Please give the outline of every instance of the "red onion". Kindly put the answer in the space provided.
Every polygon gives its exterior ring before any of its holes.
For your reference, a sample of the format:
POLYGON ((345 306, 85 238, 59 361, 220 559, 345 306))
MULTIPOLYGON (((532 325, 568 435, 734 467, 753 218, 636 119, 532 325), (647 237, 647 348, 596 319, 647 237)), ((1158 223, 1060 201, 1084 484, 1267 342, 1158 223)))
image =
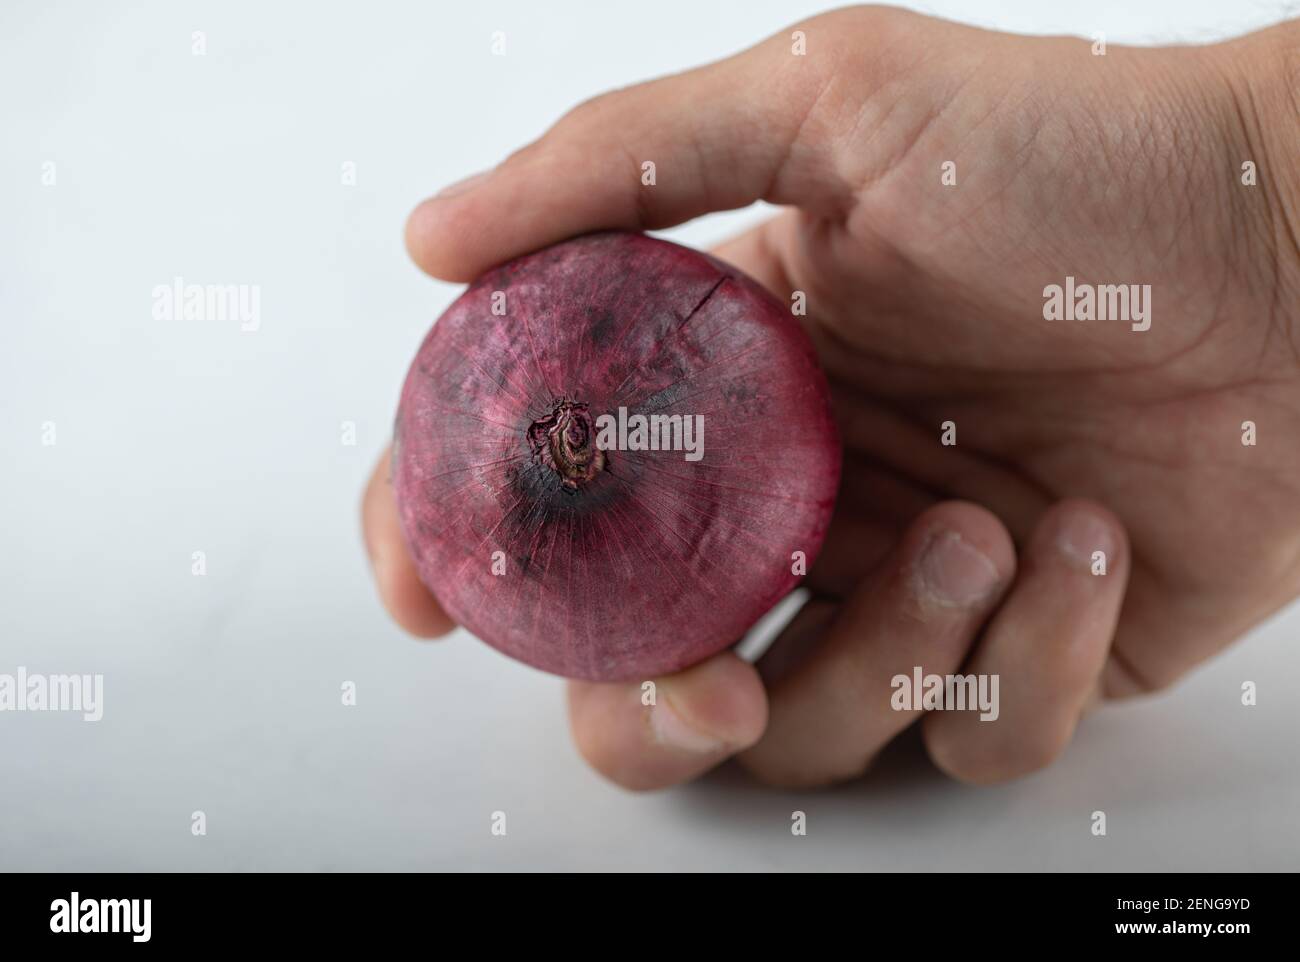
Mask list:
POLYGON ((735 268, 689 249, 636 233, 601 233, 578 238, 517 259, 483 274, 438 320, 415 357, 403 389, 395 432, 393 475, 403 529, 421 577, 448 613, 481 639, 514 658, 550 672, 590 680, 638 680, 686 667, 732 644, 799 581, 798 552, 810 565, 823 542, 839 481, 840 451, 824 380, 806 335, 786 307, 735 268), (655 437, 660 450, 640 449, 655 437))

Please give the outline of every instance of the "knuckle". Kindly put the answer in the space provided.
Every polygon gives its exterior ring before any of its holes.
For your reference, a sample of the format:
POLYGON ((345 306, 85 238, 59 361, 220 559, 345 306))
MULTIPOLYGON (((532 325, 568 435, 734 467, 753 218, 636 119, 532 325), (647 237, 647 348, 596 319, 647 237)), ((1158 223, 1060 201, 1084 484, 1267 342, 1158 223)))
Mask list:
POLYGON ((952 779, 971 786, 987 786, 1016 779, 1048 767, 1059 757, 1069 739, 1061 739, 1052 734, 1024 736, 995 746, 990 750, 979 750, 965 740, 933 733, 938 730, 935 726, 926 726, 925 733, 926 748, 934 764, 952 779))
POLYGON ((583 126, 600 121, 616 108, 616 103, 621 95, 619 91, 606 91, 581 101, 560 118, 553 130, 577 126, 583 126))

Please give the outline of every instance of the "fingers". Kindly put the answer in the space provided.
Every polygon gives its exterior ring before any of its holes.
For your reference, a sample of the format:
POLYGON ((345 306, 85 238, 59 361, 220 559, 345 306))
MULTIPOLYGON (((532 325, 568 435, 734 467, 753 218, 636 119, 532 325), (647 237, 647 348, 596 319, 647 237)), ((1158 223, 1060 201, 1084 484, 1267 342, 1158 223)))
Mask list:
POLYGON ((1122 523, 1102 507, 1085 500, 1067 500, 1052 506, 1041 519, 1022 555, 1019 577, 989 627, 964 673, 998 679, 997 718, 983 721, 977 711, 930 712, 922 728, 928 751, 941 769, 964 782, 987 783, 1005 780, 1040 769, 1055 759, 1071 739, 1078 720, 1098 682, 1113 636, 1128 579, 1129 553, 1122 523))
POLYGON ((744 207, 761 198, 780 203, 836 208, 851 194, 851 186, 836 174, 825 150, 805 148, 817 125, 807 122, 835 70, 834 57, 792 57, 788 37, 779 35, 742 54, 702 68, 609 93, 580 105, 555 124, 544 136, 483 175, 455 185, 419 206, 407 221, 407 247, 419 267, 445 280, 468 281, 493 264, 577 234, 604 228, 660 229, 708 212, 744 207))
POLYGON ((728 651, 674 675, 653 680, 653 688, 641 683, 606 684, 577 681, 569 682, 568 695, 571 728, 578 750, 593 768, 619 785, 636 790, 663 788, 693 779, 759 739, 767 720, 767 700, 756 670, 728 651))
POLYGON ((380 458, 363 495, 362 508, 363 536, 381 599, 394 620, 404 629, 416 637, 429 638, 440 636, 452 630, 455 626, 420 580, 409 554, 402 534, 390 477, 391 449, 386 449, 380 458))
POLYGON ((741 757, 742 763, 766 782, 802 786, 826 783, 859 775, 887 741, 920 717, 920 708, 894 708, 894 677, 901 675, 911 678, 917 667, 926 675, 956 672, 1015 572, 1014 550, 1006 528, 987 510, 964 502, 945 502, 925 511, 909 528, 895 550, 843 605, 818 647, 799 666, 774 683, 770 693, 770 720, 763 739, 741 757))

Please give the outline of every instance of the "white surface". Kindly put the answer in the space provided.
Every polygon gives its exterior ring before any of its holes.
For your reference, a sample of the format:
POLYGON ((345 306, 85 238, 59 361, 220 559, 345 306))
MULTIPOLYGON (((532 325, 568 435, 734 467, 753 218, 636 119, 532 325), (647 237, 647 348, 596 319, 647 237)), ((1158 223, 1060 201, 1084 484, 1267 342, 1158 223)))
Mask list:
MULTIPOLYGON (((403 372, 427 326, 457 291, 423 278, 403 255, 399 231, 409 207, 435 188, 496 161, 590 94, 729 54, 819 8, 812 3, 458 3, 306 5, 290 10, 262 3, 5 3, 0 11, 0 443, 0 671, 103 672, 106 717, 95 725, 61 713, 0 714, 0 869, 863 868, 1295 869, 1300 862, 1296 609, 1266 626, 1170 694, 1093 717, 1059 765, 1011 786, 976 791, 947 782, 905 749, 892 752, 877 777, 827 794, 789 795, 758 789, 730 770, 689 788, 653 796, 625 795, 585 769, 568 741, 558 681, 510 662, 469 638, 428 645, 407 641, 378 608, 358 537, 357 495, 389 428, 403 372), (155 322, 150 291, 178 274, 193 282, 261 284, 263 320, 255 335, 229 322, 155 322), (1243 679, 1261 684, 1258 708, 1238 705, 1243 679), (1108 812, 1108 838, 1090 836, 1089 814, 1108 812), (508 56, 489 55, 491 31, 507 31, 508 56), (809 835, 790 836, 792 810, 808 812, 809 835), (340 164, 357 162, 359 186, 339 186, 340 164), (207 31, 208 56, 190 56, 191 31, 207 31), (340 706, 342 681, 357 683, 358 707, 340 706), (339 444, 342 420, 358 423, 357 446, 339 444), (508 813, 507 837, 488 833, 494 810, 508 813), (190 575, 192 551, 207 552, 208 576, 190 575), (208 836, 191 836, 191 811, 207 813, 208 836), (42 422, 57 422, 57 446, 40 445, 42 422), (40 185, 44 161, 57 163, 57 186, 40 185)), ((1035 32, 1107 33, 1109 41, 1206 40, 1279 19, 1281 4, 1055 2, 929 6, 930 10, 985 25, 1035 32)), ((762 213, 749 211, 704 220, 668 235, 703 247, 762 213)))

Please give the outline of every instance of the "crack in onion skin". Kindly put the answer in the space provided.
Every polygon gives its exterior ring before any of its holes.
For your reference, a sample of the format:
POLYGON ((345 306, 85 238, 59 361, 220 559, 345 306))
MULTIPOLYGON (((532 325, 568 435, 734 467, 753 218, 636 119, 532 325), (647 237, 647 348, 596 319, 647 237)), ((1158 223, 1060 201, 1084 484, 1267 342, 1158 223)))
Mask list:
POLYGON ((801 579, 791 572, 796 550, 812 564, 824 539, 837 492, 841 457, 826 384, 807 336, 783 304, 735 268, 686 248, 639 234, 611 232, 581 236, 494 268, 475 281, 432 327, 412 365, 401 395, 393 449, 393 480, 404 534, 422 579, 451 617, 499 651, 548 672, 595 681, 642 680, 689 666, 731 645, 801 579), (631 414, 703 415, 704 458, 689 463, 681 450, 600 452, 593 439, 596 419, 623 407, 631 414), (505 293, 505 314, 493 314, 494 292, 505 293))

